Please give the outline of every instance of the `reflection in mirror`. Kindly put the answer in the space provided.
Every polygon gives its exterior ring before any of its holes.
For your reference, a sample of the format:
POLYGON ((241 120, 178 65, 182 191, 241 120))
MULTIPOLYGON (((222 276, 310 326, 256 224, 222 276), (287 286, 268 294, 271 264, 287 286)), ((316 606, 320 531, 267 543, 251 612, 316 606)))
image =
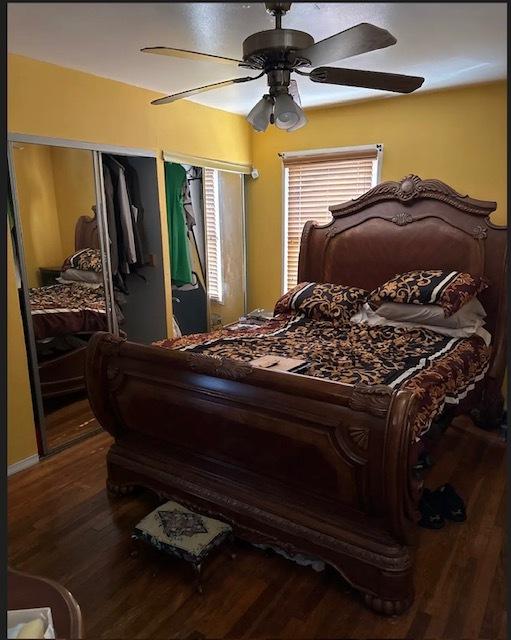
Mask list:
POLYGON ((40 394, 44 415, 43 426, 47 449, 52 451, 97 430, 99 425, 91 411, 86 394, 84 375, 85 350, 90 336, 97 330, 108 330, 101 251, 99 245, 92 151, 15 142, 11 147, 18 209, 18 223, 13 229, 19 249, 17 256, 28 291, 29 310, 25 310, 31 321, 35 343, 40 394))
POLYGON ((165 174, 168 226, 169 230, 175 336, 204 332, 234 323, 245 313, 245 240, 244 217, 244 183, 242 174, 212 169, 165 162, 165 174))

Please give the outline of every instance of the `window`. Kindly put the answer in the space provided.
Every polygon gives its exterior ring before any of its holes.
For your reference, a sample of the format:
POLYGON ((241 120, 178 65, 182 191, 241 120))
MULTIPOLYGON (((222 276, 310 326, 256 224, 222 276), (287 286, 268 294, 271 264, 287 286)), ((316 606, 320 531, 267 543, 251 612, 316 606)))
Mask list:
POLYGON ((205 227, 207 258, 207 283, 208 295, 210 299, 216 302, 222 303, 223 297, 222 266, 222 260, 220 236, 220 220, 218 186, 218 171, 213 169, 203 168, 205 227))
POLYGON ((327 224, 331 219, 329 207, 360 196, 377 183, 378 167, 377 163, 381 155, 381 144, 369 147, 297 153, 282 154, 284 167, 284 207, 285 225, 283 291, 287 291, 297 284, 297 275, 300 243, 303 227, 308 220, 313 220, 321 224, 327 224))

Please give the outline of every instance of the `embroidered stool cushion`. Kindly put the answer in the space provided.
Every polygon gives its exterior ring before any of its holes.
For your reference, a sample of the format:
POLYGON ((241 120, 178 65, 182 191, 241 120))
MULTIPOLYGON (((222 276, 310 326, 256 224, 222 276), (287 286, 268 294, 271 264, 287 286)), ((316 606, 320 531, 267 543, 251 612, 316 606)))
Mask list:
POLYGON ((215 519, 195 513, 172 500, 155 509, 135 526, 134 537, 146 541, 159 550, 179 557, 196 565, 200 564, 210 551, 231 536, 232 530, 230 526, 215 519))

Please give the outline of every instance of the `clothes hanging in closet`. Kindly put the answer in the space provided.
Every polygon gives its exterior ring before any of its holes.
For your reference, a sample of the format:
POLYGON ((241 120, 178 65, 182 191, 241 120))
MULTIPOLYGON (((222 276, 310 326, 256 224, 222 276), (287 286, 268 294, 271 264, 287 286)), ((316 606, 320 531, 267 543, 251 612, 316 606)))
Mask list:
POLYGON ((179 286, 193 282, 189 243, 187 233, 187 228, 183 203, 183 191, 186 181, 186 171, 181 165, 165 161, 165 177, 167 216, 169 234, 169 244, 171 260, 171 271, 173 283, 179 286))
POLYGON ((127 292, 124 277, 131 273, 137 273, 138 269, 146 263, 146 255, 142 219, 139 209, 135 204, 132 192, 136 183, 131 167, 123 165, 118 159, 108 155, 103 155, 103 172, 108 229, 110 244, 110 261, 114 284, 123 291, 127 292))

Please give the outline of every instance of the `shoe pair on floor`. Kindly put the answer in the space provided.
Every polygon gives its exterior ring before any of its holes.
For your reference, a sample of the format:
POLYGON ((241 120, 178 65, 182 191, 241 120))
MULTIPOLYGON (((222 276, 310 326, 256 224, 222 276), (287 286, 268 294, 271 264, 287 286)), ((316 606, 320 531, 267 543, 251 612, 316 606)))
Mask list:
POLYGON ((445 484, 434 491, 428 489, 424 489, 419 506, 421 518, 418 524, 423 527, 431 529, 441 529, 445 524, 445 520, 457 522, 462 522, 466 520, 466 509, 463 501, 450 484, 445 484))

